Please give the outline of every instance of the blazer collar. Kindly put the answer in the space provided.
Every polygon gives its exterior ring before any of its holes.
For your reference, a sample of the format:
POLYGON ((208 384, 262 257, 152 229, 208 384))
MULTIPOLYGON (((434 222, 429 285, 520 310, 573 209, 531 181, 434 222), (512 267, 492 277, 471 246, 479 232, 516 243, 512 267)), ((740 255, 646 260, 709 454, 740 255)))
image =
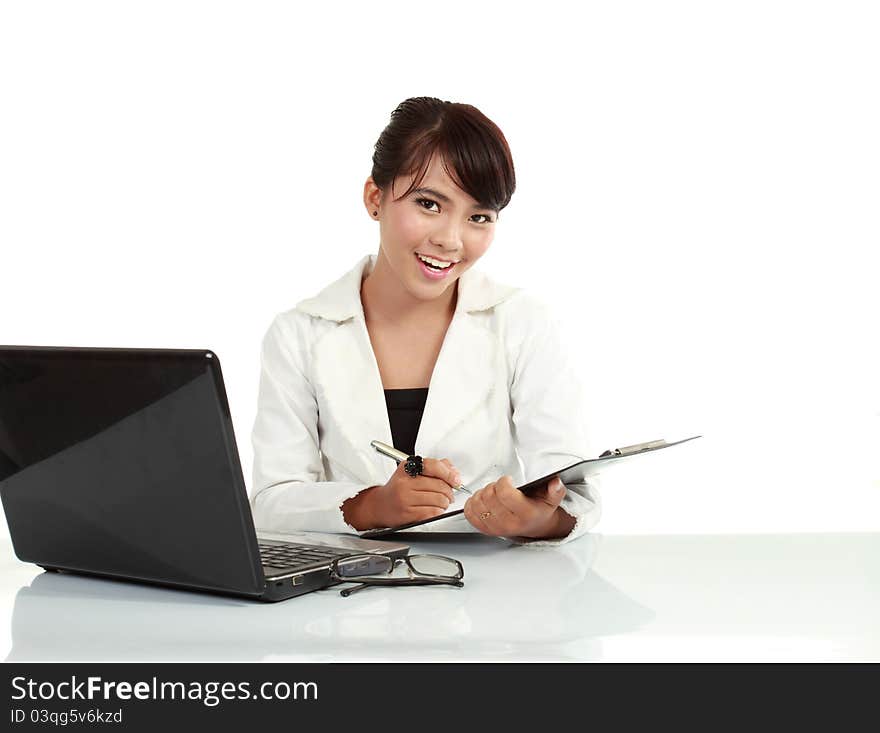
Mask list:
MULTIPOLYGON (((361 279, 372 270, 377 256, 370 255, 363 258, 356 267, 313 297, 298 303, 297 310, 340 323, 315 344, 312 364, 316 387, 330 407, 329 413, 340 417, 336 426, 349 444, 335 459, 345 464, 352 476, 371 483, 384 483, 393 469, 386 458, 369 447, 372 438, 391 444, 392 438, 381 378, 365 323, 360 295, 361 279)), ((470 269, 460 277, 457 305, 431 377, 429 392, 416 442, 416 451, 423 456, 461 458, 447 453, 454 448, 451 434, 478 410, 484 410, 499 376, 506 373, 505 356, 497 337, 469 313, 488 309, 509 297, 517 288, 496 283, 480 272, 470 269)))
MULTIPOLYGON (((363 318, 363 310, 360 295, 362 281, 371 272, 376 263, 377 255, 371 254, 363 257, 353 269, 312 297, 299 302, 295 308, 309 314, 338 322, 342 322, 356 316, 363 318)), ((486 310, 493 307, 510 296, 517 288, 496 282, 479 270, 470 267, 458 280, 458 298, 456 306, 456 313, 486 310)))

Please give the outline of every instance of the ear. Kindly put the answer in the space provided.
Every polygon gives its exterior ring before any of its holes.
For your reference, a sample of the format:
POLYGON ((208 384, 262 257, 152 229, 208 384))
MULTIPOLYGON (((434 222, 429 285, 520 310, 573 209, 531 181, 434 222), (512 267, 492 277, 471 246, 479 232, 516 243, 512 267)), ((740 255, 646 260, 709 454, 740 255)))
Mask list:
POLYGON ((369 176, 364 185, 364 194, 363 192, 364 203, 369 216, 374 219, 379 218, 372 215, 374 211, 381 212, 381 206, 383 198, 383 192, 369 176))

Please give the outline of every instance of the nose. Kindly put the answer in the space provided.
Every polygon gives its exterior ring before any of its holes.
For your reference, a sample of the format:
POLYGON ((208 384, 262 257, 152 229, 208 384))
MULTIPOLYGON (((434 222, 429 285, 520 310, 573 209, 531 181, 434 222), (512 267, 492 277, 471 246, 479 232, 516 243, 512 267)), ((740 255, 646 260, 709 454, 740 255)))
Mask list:
POLYGON ((430 238, 431 244, 436 245, 451 254, 459 252, 463 249, 463 243, 461 237, 461 227, 450 217, 444 222, 440 223, 430 238))

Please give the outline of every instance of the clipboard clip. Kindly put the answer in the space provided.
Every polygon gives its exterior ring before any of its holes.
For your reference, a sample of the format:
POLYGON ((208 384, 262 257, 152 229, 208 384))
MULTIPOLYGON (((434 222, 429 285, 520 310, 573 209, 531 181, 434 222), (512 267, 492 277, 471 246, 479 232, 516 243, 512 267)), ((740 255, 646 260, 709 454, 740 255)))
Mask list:
POLYGON ((663 447, 667 445, 667 441, 663 439, 651 441, 622 447, 611 450, 607 450, 600 455, 600 458, 612 456, 626 456, 646 450, 663 447))

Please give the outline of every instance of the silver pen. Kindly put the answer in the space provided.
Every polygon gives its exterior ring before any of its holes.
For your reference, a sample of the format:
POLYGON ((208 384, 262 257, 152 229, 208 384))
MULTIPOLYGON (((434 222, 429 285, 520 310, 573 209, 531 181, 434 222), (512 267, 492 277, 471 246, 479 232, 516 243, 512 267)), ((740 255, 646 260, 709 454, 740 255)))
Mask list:
MULTIPOLYGON (((404 462, 408 459, 409 455, 395 448, 377 440, 372 440, 371 445, 377 451, 393 459, 399 463, 404 462)), ((459 485, 458 487, 454 487, 452 491, 462 491, 468 494, 473 494, 463 485, 459 485)))

